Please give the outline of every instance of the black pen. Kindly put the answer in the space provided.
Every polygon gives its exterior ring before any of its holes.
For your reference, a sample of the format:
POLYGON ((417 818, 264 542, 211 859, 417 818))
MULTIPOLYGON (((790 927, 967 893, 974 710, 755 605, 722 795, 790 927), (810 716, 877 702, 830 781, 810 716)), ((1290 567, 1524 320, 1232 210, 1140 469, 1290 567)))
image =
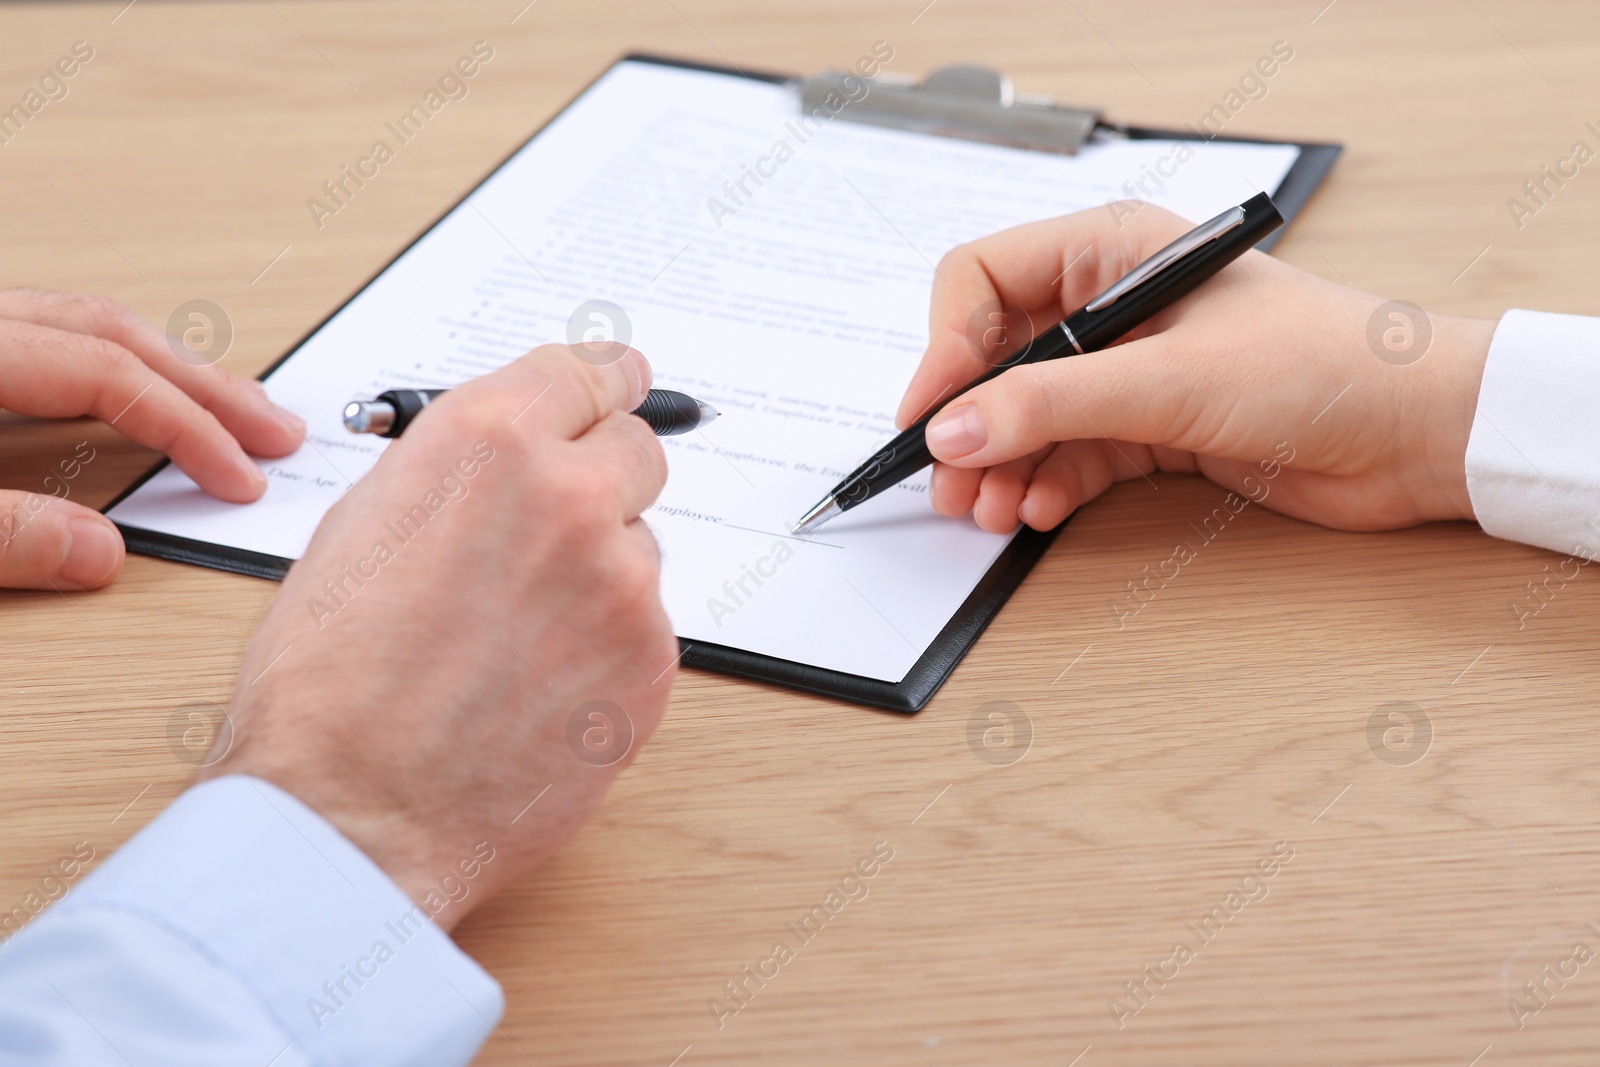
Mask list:
MULTIPOLYGON (((1268 195, 1263 193, 1227 210, 1155 253, 1056 327, 1052 327, 1003 364, 979 378, 960 392, 995 378, 1013 366, 1050 360, 1104 349, 1202 284, 1281 225, 1282 217, 1268 195)), ((925 429, 937 411, 925 416, 871 456, 794 524, 791 530, 802 534, 861 504, 934 462, 925 440, 925 429)))
MULTIPOLYGON (((387 391, 368 401, 350 401, 342 411, 345 427, 352 433, 369 433, 388 438, 398 437, 428 403, 446 391, 442 389, 396 389, 387 391)), ((650 389, 643 403, 631 413, 645 420, 656 436, 673 436, 691 431, 712 421, 718 414, 716 409, 683 393, 670 390, 650 389)))

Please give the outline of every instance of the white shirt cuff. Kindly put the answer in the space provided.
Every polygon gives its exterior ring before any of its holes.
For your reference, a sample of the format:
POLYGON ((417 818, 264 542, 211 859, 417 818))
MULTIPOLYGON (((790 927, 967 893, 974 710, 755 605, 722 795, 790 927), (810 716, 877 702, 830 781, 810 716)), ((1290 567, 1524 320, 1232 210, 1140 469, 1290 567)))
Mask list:
POLYGON ((144 920, 178 939, 249 989, 298 1051, 315 1064, 464 1065, 471 1060, 501 1015, 504 1000, 498 984, 450 940, 366 855, 305 804, 265 780, 231 775, 192 787, 56 906, 63 916, 81 912, 118 912, 144 920))
POLYGON ((1512 309, 1500 321, 1490 347, 1466 455, 1468 491, 1479 524, 1491 535, 1593 559, 1600 555, 1600 318, 1512 309))

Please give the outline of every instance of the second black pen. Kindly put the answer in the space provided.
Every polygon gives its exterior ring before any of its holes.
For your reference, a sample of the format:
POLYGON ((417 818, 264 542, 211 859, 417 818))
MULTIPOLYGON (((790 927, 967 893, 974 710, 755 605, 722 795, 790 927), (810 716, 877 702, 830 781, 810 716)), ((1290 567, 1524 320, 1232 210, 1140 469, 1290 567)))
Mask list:
MULTIPOLYGON (((387 391, 368 401, 350 401, 343 410, 343 421, 349 432, 372 434, 388 438, 398 437, 415 417, 434 399, 446 391, 442 389, 395 389, 387 391)), ((716 409, 683 393, 670 390, 650 389, 643 403, 631 412, 646 422, 657 436, 672 436, 688 432, 708 423, 719 415, 716 409)))

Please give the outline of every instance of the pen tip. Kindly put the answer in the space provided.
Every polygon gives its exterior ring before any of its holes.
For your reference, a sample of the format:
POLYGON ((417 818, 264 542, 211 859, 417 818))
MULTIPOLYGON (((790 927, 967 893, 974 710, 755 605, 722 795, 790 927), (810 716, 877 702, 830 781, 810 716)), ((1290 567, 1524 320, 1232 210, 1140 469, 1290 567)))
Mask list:
POLYGON ((696 401, 700 411, 700 424, 705 424, 716 419, 720 414, 718 410, 712 406, 702 401, 696 401))
POLYGON ((830 494, 817 503, 789 528, 793 534, 804 534, 814 530, 842 512, 835 498, 830 494))

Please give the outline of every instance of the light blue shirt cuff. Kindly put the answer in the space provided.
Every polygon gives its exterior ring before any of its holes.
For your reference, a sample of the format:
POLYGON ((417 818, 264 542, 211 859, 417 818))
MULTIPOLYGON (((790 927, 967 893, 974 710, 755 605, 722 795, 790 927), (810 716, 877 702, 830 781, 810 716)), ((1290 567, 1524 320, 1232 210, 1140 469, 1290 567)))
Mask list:
POLYGON ((88 913, 120 914, 158 927, 250 991, 296 1051, 313 1064, 464 1065, 470 1061, 504 1011, 500 986, 468 956, 358 848, 302 802, 266 781, 232 775, 204 783, 184 794, 38 922, 44 924, 88 913))

